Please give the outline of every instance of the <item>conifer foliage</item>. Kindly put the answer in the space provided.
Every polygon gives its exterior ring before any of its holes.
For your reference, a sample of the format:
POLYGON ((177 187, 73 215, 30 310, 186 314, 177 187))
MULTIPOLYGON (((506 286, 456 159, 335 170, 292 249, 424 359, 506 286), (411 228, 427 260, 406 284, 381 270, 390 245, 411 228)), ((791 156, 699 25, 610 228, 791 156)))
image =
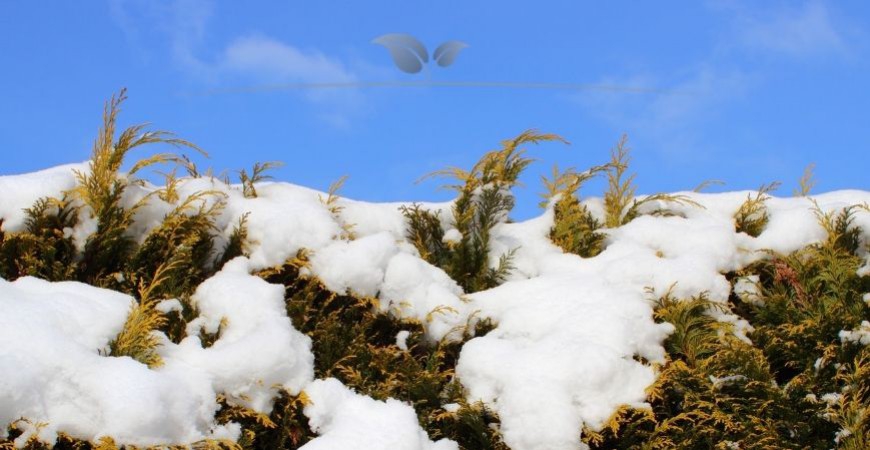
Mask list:
POLYGON ((649 394, 651 410, 620 409, 603 431, 585 430, 584 439, 594 448, 691 448, 828 449, 833 447, 847 449, 869 448, 870 429, 870 346, 844 338, 844 330, 858 329, 870 316, 870 306, 862 297, 870 288, 870 278, 858 275, 861 230, 852 224, 856 207, 847 207, 838 212, 824 212, 817 207, 816 215, 828 239, 788 255, 775 254, 729 277, 757 276, 759 293, 749 302, 734 294, 728 304, 713 303, 703 297, 679 300, 667 293, 658 300, 655 317, 676 327, 665 343, 669 358, 649 394), (729 325, 712 318, 711 310, 733 311, 748 320, 754 329, 748 336, 751 342, 736 337, 729 325))
POLYGON ((458 183, 447 187, 457 192, 457 197, 452 207, 451 216, 446 221, 451 228, 447 234, 442 226, 442 219, 436 212, 430 211, 417 204, 402 209, 408 223, 408 238, 417 248, 422 258, 443 269, 467 292, 474 292, 490 288, 501 284, 511 269, 511 253, 503 254, 494 265, 490 261, 489 250, 492 228, 508 220, 508 215, 514 205, 514 199, 511 189, 518 184, 519 176, 533 160, 525 156, 524 145, 552 141, 567 142, 558 135, 528 130, 513 138, 502 142, 502 148, 488 152, 468 171, 455 167, 442 170, 430 175, 451 177, 458 183))
POLYGON ((541 206, 546 206, 553 201, 554 225, 550 233, 550 239, 564 251, 586 257, 594 257, 603 250, 605 235, 599 231, 603 225, 580 200, 578 192, 583 184, 600 173, 608 170, 610 165, 594 167, 584 172, 577 172, 573 167, 561 173, 555 165, 552 172, 552 179, 542 178, 546 191, 544 195, 545 201, 541 206))

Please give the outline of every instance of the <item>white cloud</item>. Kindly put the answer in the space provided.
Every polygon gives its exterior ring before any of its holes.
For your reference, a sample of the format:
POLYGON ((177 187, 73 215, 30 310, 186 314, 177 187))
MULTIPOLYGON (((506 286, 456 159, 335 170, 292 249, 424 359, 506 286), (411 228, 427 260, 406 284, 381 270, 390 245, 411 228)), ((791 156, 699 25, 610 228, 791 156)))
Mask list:
POLYGON ((295 47, 271 38, 260 36, 250 36, 237 39, 227 47, 218 66, 223 70, 238 73, 246 73, 267 81, 335 82, 349 82, 355 80, 355 76, 339 61, 316 51, 303 51, 295 47))
POLYGON ((709 54, 695 61, 687 61, 677 72, 610 76, 600 80, 600 84, 629 85, 671 90, 674 94, 629 95, 589 92, 581 96, 581 103, 589 113, 621 131, 629 131, 656 144, 664 155, 679 158, 705 158, 701 148, 709 142, 710 125, 725 110, 765 81, 764 67, 744 65, 733 51, 737 49, 800 61, 828 57, 848 57, 856 51, 861 32, 822 3, 812 1, 784 6, 770 7, 763 3, 726 0, 711 0, 708 4, 715 11, 726 14, 727 33, 711 46, 709 54))
POLYGON ((155 41, 166 40, 172 57, 175 63, 189 71, 203 71, 202 63, 194 56, 197 48, 205 38, 208 23, 213 13, 213 3, 209 0, 177 0, 169 2, 159 2, 147 0, 110 0, 109 7, 111 16, 124 34, 129 44, 147 60, 151 58, 152 47, 155 41))
POLYGON ((648 94, 618 95, 605 92, 588 92, 580 95, 580 101, 589 113, 621 131, 636 133, 645 139, 654 141, 665 156, 677 157, 681 159, 703 157, 696 152, 702 140, 703 125, 715 117, 722 108, 744 95, 752 83, 752 78, 740 71, 726 71, 709 66, 700 66, 669 82, 650 75, 637 75, 629 77, 612 77, 601 80, 598 84, 606 85, 663 87, 667 89, 664 93, 648 94))
MULTIPOLYGON (((338 59, 313 49, 301 49, 271 37, 256 34, 234 38, 218 52, 207 52, 209 22, 213 14, 214 6, 210 0, 177 0, 170 2, 156 2, 137 0, 113 0, 111 7, 112 15, 132 45, 140 50, 147 49, 142 43, 153 39, 145 34, 156 30, 169 47, 173 63, 190 77, 212 87, 227 87, 255 91, 263 89, 281 88, 281 84, 310 83, 351 82, 357 79, 352 70, 338 59), (214 55, 210 58, 202 57, 203 53, 214 55)), ((327 123, 340 128, 349 125, 349 116, 356 115, 361 110, 362 94, 354 89, 317 88, 300 91, 302 97, 315 106, 315 115, 327 123)))
MULTIPOLYGON (((286 43, 264 36, 255 35, 236 39, 228 45, 218 61, 214 63, 213 73, 218 73, 223 78, 240 78, 247 83, 267 89, 281 89, 295 83, 344 83, 357 81, 357 77, 340 61, 315 50, 304 51, 286 43)), ((347 128, 350 124, 350 116, 359 112, 363 103, 362 94, 355 89, 311 87, 302 91, 305 98, 321 107, 316 116, 336 128, 347 128)))
POLYGON ((744 47, 755 50, 777 53, 796 58, 805 58, 826 55, 844 56, 849 54, 848 35, 851 29, 843 20, 837 20, 825 4, 815 1, 810 1, 796 7, 787 7, 765 11, 750 10, 738 7, 731 9, 735 14, 736 37, 744 47))

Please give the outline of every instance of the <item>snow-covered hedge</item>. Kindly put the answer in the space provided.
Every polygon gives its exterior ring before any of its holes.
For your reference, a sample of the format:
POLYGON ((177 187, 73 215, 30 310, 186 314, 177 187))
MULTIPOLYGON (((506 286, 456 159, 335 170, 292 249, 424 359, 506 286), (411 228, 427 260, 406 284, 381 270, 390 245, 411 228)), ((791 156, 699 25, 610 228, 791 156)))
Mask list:
POLYGON ((373 204, 339 197, 338 186, 324 193, 286 183, 264 182, 266 165, 259 165, 236 184, 199 173, 186 159, 160 154, 121 172, 125 155, 137 146, 158 142, 196 148, 168 134, 135 127, 116 134, 115 119, 124 94, 109 102, 92 161, 0 179, 0 448, 103 448, 169 446, 204 448, 402 449, 753 448, 868 448, 870 429, 870 355, 865 338, 870 312, 870 192, 856 190, 790 198, 773 197, 768 190, 714 194, 691 192, 635 196, 625 140, 614 149, 611 161, 588 171, 566 170, 544 183, 549 196, 539 217, 518 223, 508 220, 517 178, 527 164, 524 146, 561 138, 529 131, 505 142, 468 171, 455 170, 457 199, 444 204, 373 204), (157 186, 134 178, 137 170, 158 162, 174 162, 190 173, 157 186), (582 183, 594 176, 607 176, 610 188, 603 198, 579 198, 582 183))

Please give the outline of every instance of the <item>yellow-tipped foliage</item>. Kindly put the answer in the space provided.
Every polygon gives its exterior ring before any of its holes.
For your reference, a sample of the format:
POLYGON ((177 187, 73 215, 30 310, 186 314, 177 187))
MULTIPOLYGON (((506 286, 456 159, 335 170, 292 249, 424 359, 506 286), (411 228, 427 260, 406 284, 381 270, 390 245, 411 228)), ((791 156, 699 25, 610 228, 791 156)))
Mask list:
POLYGON ((417 248, 422 257, 432 264, 442 268, 467 292, 474 292, 490 288, 502 283, 512 269, 510 252, 490 261, 489 246, 493 227, 508 220, 508 215, 514 205, 514 198, 510 190, 519 183, 519 176, 533 160, 525 156, 524 145, 552 141, 567 142, 557 135, 528 130, 512 139, 502 141, 502 148, 485 153, 469 172, 458 168, 449 168, 429 175, 453 177, 458 183, 446 186, 459 194, 453 204, 451 225, 458 233, 458 239, 445 242, 440 215, 416 205, 401 208, 408 225, 407 237, 417 248))
POLYGON ((767 185, 762 185, 758 190, 755 195, 749 194, 745 202, 740 207, 734 216, 736 230, 747 234, 754 237, 759 236, 766 226, 769 219, 766 208, 765 202, 770 198, 768 194, 778 188, 780 184, 779 182, 774 182, 767 185))
POLYGON ((283 165, 283 163, 276 161, 270 161, 263 163, 255 163, 249 175, 245 169, 243 169, 238 172, 239 178, 243 188, 243 193, 246 198, 256 198, 258 195, 256 188, 256 184, 270 179, 273 177, 265 173, 283 165))
POLYGON ((356 236, 353 230, 355 224, 348 223, 342 218, 341 213, 344 207, 338 204, 340 199, 339 192, 348 178, 347 176, 343 176, 331 184, 328 189, 326 198, 320 197, 319 199, 330 212, 335 220, 342 226, 342 234, 337 238, 344 240, 354 240, 356 236))
POLYGON ((546 191, 544 195, 545 201, 542 206, 553 202, 554 224, 550 232, 550 239, 565 251, 585 257, 595 256, 603 250, 604 234, 598 232, 602 225, 581 202, 578 193, 581 186, 598 174, 606 171, 610 167, 605 165, 592 168, 584 172, 578 172, 572 168, 561 173, 555 165, 552 174, 552 180, 542 176, 546 191))
MULTIPOLYGON (((120 174, 121 168, 128 153, 138 147, 150 144, 166 144, 178 147, 186 147, 202 152, 197 146, 166 131, 147 131, 147 124, 135 125, 127 128, 115 139, 118 115, 122 104, 126 99, 126 89, 123 89, 106 103, 103 115, 103 122, 93 148, 88 171, 76 171, 78 186, 71 191, 98 217, 103 209, 114 205, 117 191, 122 189, 130 180, 120 174)), ((126 176, 132 176, 142 169, 152 165, 170 162, 184 162, 177 155, 170 153, 161 153, 150 156, 135 163, 126 176)))
MULTIPOLYGON (((605 215, 604 226, 608 228, 616 228, 629 222, 641 214, 641 206, 655 202, 672 203, 702 208, 702 206, 685 195, 674 195, 662 193, 653 194, 639 199, 635 197, 636 189, 634 182, 635 174, 628 174, 630 159, 630 150, 628 143, 627 136, 623 135, 611 152, 611 160, 607 167, 608 189, 604 196, 604 203, 605 215)), ((667 213, 667 211, 660 209, 656 213, 667 213)))
POLYGON ((806 167, 802 176, 799 180, 799 188, 794 191, 794 196, 799 197, 807 197, 812 189, 816 185, 813 172, 816 164, 810 163, 806 167))
POLYGON ((161 340, 153 333, 166 324, 166 319, 156 307, 160 300, 153 295, 160 289, 161 285, 169 280, 169 276, 174 266, 181 263, 177 260, 160 266, 149 283, 143 281, 139 283, 138 301, 129 314, 121 331, 116 338, 109 343, 110 356, 128 356, 152 368, 162 366, 162 359, 157 351, 161 340))
POLYGON ((76 247, 72 239, 65 231, 74 227, 78 221, 78 209, 66 196, 61 199, 41 198, 31 207, 25 210, 26 215, 25 228, 22 232, 5 234, 0 230, 0 276, 10 280, 23 276, 34 276, 50 280, 64 280, 74 278, 75 272, 76 247))
MULTIPOLYGON (((380 400, 394 398, 409 402, 415 409, 421 424, 433 439, 447 437, 456 440, 465 448, 504 448, 489 424, 497 422, 497 417, 481 405, 464 404, 464 393, 454 377, 454 368, 463 342, 454 340, 431 343, 425 339, 422 324, 412 320, 401 320, 392 315, 376 312, 377 299, 358 296, 351 294, 341 295, 328 291, 317 279, 300 276, 300 270, 307 265, 307 257, 301 253, 282 267, 265 270, 259 274, 269 282, 284 284, 287 293, 286 306, 294 327, 311 337, 315 366, 315 378, 335 377, 356 391, 380 400), (398 331, 408 331, 407 350, 400 349, 395 342, 398 331), (455 413, 446 412, 441 406, 448 403, 458 403, 463 406, 455 413)), ((457 332, 463 341, 492 328, 488 321, 478 321, 457 332)))

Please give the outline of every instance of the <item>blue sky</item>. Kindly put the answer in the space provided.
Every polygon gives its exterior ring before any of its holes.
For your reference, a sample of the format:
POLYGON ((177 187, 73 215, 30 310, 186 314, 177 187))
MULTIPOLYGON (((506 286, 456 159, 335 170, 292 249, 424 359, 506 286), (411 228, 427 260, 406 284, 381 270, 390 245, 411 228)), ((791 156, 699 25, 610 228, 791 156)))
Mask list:
MULTIPOLYGON (((375 201, 448 199, 435 180, 414 184, 422 174, 450 165, 466 167, 499 142, 529 128, 562 134, 572 145, 548 144, 530 150, 539 161, 526 175, 515 217, 535 215, 540 176, 555 163, 583 168, 606 161, 609 149, 623 132, 629 134, 640 193, 689 189, 708 178, 727 182, 711 190, 751 189, 776 179, 784 183, 779 194, 790 194, 807 163, 816 162, 817 191, 870 187, 870 3, 862 1, 827 2, 668 2, 665 9, 660 2, 349 2, 214 2, 202 0, 143 2, 0 2, 0 44, 5 68, 0 73, 0 174, 18 173, 87 159, 98 126, 103 101, 124 85, 130 90, 122 121, 124 125, 147 121, 199 144, 212 155, 199 165, 234 171, 259 161, 280 160, 286 165, 274 172, 276 178, 320 189, 344 174, 350 176, 343 192, 350 197, 375 201), (667 94, 544 89, 428 87, 320 90, 244 89, 293 83, 426 80, 455 81, 603 84, 664 90, 667 94), (470 44, 449 68, 430 67, 427 74, 406 75, 395 68, 387 51, 370 40, 389 32, 411 33, 431 49, 453 38, 470 44)), ((586 194, 600 194, 602 183, 589 185, 586 194)))

